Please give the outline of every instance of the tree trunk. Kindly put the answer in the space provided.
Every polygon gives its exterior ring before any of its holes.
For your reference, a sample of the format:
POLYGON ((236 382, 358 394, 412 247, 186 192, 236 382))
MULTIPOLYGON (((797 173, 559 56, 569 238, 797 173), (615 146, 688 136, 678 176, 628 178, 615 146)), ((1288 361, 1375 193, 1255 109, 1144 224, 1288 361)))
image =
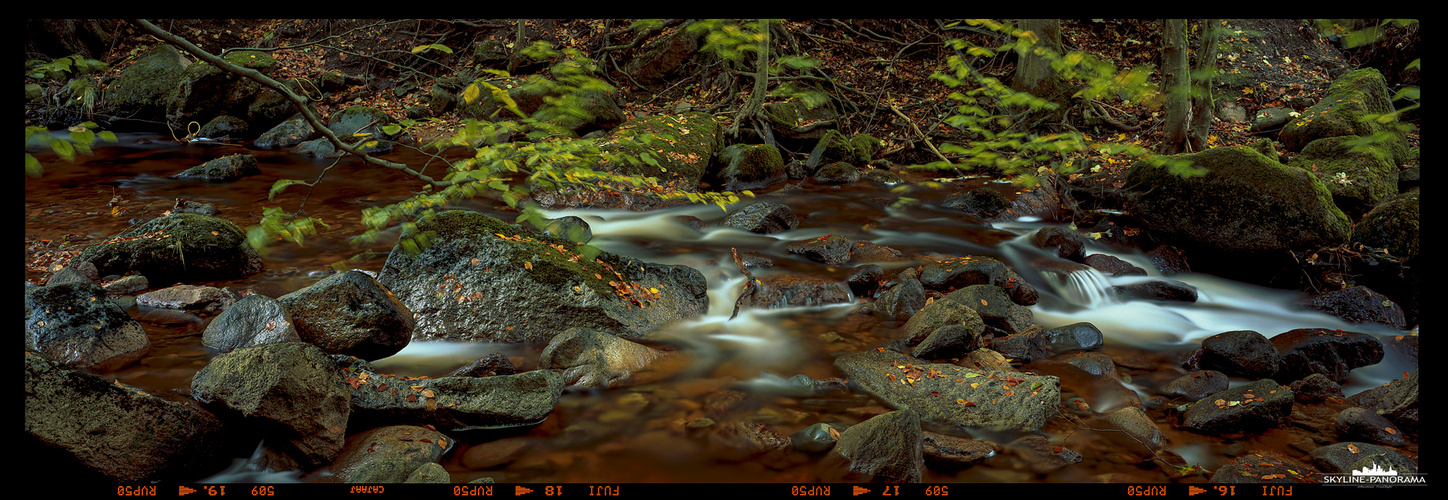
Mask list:
MULTIPOLYGON (((1011 83, 1013 89, 1058 102, 1061 83, 1060 76, 1050 67, 1051 61, 1036 54, 1032 51, 1028 51, 1019 58, 1011 83)), ((1021 30, 1035 33, 1037 40, 1033 47, 1042 47, 1060 54, 1064 52, 1061 37, 1059 19, 1019 19, 1021 30)))
MULTIPOLYGON (((727 131, 729 135, 737 137, 739 128, 744 121, 756 119, 762 112, 762 107, 767 90, 769 58, 771 44, 769 24, 769 20, 759 20, 762 36, 756 57, 756 66, 754 75, 755 83, 750 95, 735 115, 733 122, 727 131)), ((762 129, 758 131, 762 138, 767 137, 768 132, 762 129)))
POLYGON ((1162 38, 1162 61, 1161 65, 1163 77, 1162 91, 1165 96, 1165 118, 1161 154, 1178 154, 1189 150, 1188 131, 1191 120, 1190 77, 1187 53, 1186 19, 1167 19, 1163 21, 1162 38))
POLYGON ((1198 48, 1193 72, 1195 85, 1192 100, 1192 118, 1190 126, 1190 144, 1193 151, 1200 151, 1209 147, 1208 138, 1215 113, 1215 107, 1212 94, 1217 68, 1215 61, 1219 19, 1202 19, 1201 24, 1201 39, 1198 48))

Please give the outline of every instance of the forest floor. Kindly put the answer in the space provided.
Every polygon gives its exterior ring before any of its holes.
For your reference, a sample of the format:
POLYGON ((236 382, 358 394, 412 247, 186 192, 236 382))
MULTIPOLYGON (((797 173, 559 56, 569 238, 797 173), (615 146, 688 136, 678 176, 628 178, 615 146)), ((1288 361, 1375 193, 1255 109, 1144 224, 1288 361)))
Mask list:
MULTIPOLYGON (((881 158, 897 164, 918 164, 938 159, 925 145, 959 141, 961 134, 943 123, 955 110, 946 95, 952 90, 930 76, 946 67, 947 41, 959 37, 987 47, 1007 41, 996 33, 962 24, 953 26, 936 20, 787 20, 785 29, 794 36, 779 50, 806 55, 820 61, 819 73, 833 79, 843 113, 838 128, 848 133, 868 133, 886 142, 881 158)), ((511 49, 518 34, 514 23, 507 21, 403 23, 377 25, 326 19, 290 20, 232 19, 228 20, 168 20, 162 26, 212 52, 239 47, 273 48, 319 41, 328 46, 272 51, 279 64, 273 77, 317 79, 323 71, 398 75, 394 84, 341 92, 350 99, 323 103, 323 114, 354 104, 368 105, 400 118, 408 106, 425 106, 427 77, 454 76, 475 43, 492 39, 511 49), (455 50, 414 72, 398 72, 394 63, 411 55, 415 47, 438 42, 455 50), (395 88, 414 89, 399 95, 395 88)), ((1360 66, 1382 65, 1391 90, 1417 83, 1417 70, 1403 73, 1404 54, 1417 51, 1417 27, 1391 29, 1380 42, 1345 53, 1307 23, 1296 20, 1243 20, 1220 20, 1218 67, 1221 71, 1214 94, 1220 120, 1214 124, 1211 145, 1243 145, 1259 139, 1248 129, 1257 110, 1274 107, 1304 109, 1317 101, 1335 76, 1360 66)), ((750 76, 720 71, 720 66, 696 61, 683 76, 655 85, 641 85, 619 71, 607 71, 606 78, 617 88, 615 97, 627 117, 672 113, 682 103, 729 117, 746 97, 750 76)), ((1066 50, 1082 50, 1124 69, 1141 66, 1152 68, 1152 81, 1159 80, 1160 20, 1066 20, 1061 25, 1066 50)), ((665 36, 683 25, 677 23, 641 39, 628 20, 526 20, 526 42, 545 40, 557 47, 577 49, 609 68, 619 68, 652 37, 665 36)), ((1102 102, 1135 130, 1102 125, 1075 125, 1088 139, 1130 143, 1153 149, 1161 141, 1162 110, 1138 102, 1102 102)), ((133 49, 156 41, 127 26, 132 35, 122 37, 111 54, 131 55, 108 63, 117 75, 141 51, 133 49)), ((978 67, 983 74, 1008 82, 1015 65, 1012 55, 998 55, 978 67)), ((459 122, 446 117, 421 124, 415 134, 447 134, 459 122)), ((1094 158, 1107 169, 1125 169, 1124 158, 1094 158)))

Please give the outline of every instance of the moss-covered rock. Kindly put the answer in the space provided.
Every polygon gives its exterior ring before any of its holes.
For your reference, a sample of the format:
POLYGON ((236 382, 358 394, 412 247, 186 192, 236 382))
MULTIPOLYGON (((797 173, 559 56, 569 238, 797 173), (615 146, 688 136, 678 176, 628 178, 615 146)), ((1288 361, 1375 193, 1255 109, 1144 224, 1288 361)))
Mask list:
POLYGON ((237 278, 260 272, 263 266, 259 254, 247 243, 245 232, 235 224, 225 219, 197 214, 182 213, 153 219, 85 249, 76 257, 77 261, 88 261, 95 265, 100 276, 121 275, 134 271, 146 276, 154 283, 189 282, 237 278))
POLYGON ((1382 118, 1386 114, 1394 111, 1383 76, 1375 69, 1368 68, 1350 72, 1340 77, 1330 85, 1326 96, 1285 126, 1280 134, 1280 140, 1289 151, 1300 151, 1313 141, 1324 138, 1348 135, 1370 137, 1380 133, 1379 142, 1391 155, 1395 165, 1401 166, 1410 158, 1405 136, 1397 129, 1398 121, 1394 118, 1382 118))
POLYGON ((1306 171, 1285 166, 1246 146, 1213 148, 1197 153, 1172 156, 1166 160, 1185 160, 1207 173, 1191 177, 1174 176, 1157 158, 1139 160, 1128 169, 1125 187, 1133 197, 1129 208, 1154 234, 1177 245, 1233 254, 1248 254, 1346 243, 1351 231, 1349 219, 1333 204, 1331 192, 1321 181, 1306 171))
POLYGON ((1303 148, 1302 153, 1291 160, 1288 165, 1309 171, 1322 180, 1333 194, 1335 204, 1354 220, 1397 191, 1397 172, 1390 153, 1380 145, 1370 145, 1354 147, 1351 143, 1361 137, 1350 135, 1318 139, 1303 148))
POLYGON ((707 310, 707 284, 699 272, 685 266, 660 265, 602 252, 589 259, 575 243, 536 232, 474 212, 448 211, 420 221, 416 226, 404 230, 398 247, 391 253, 377 280, 390 290, 418 317, 414 337, 478 341, 545 341, 572 326, 595 328, 634 338, 670 322, 698 317, 707 310), (405 250, 406 243, 424 235, 429 240, 423 249, 405 250))
MULTIPOLYGON (((329 119, 327 126, 347 143, 354 134, 370 134, 366 137, 382 139, 390 139, 394 137, 382 131, 383 127, 394 122, 393 118, 385 112, 371 107, 355 105, 334 113, 329 119)), ((392 143, 386 140, 380 140, 370 145, 364 143, 360 148, 369 154, 382 153, 392 151, 392 143)))
POLYGON ((119 116, 125 116, 138 120, 150 120, 159 121, 164 119, 166 108, 166 99, 173 90, 182 72, 190 63, 172 46, 163 44, 148 51, 127 67, 105 91, 105 100, 112 105, 119 116))
POLYGON ((1414 189, 1390 198, 1367 213, 1357 227, 1353 240, 1368 246, 1386 248, 1392 255, 1406 257, 1416 256, 1419 252, 1420 227, 1419 190, 1414 189))
MULTIPOLYGON (((178 130, 186 130, 186 124, 192 121, 202 124, 219 115, 227 114, 246 116, 250 107, 263 94, 264 86, 250 79, 227 71, 205 62, 197 62, 185 67, 176 86, 166 99, 166 120, 178 130)), ((266 74, 276 65, 275 60, 267 53, 255 51, 241 51, 228 54, 225 58, 230 63, 266 74)))
POLYGON ((659 178, 661 182, 675 182, 683 187, 692 188, 702 179, 713 157, 724 145, 723 129, 713 117, 700 111, 672 116, 648 116, 627 121, 613 130, 611 136, 599 142, 604 151, 635 156, 648 153, 658 166, 645 162, 605 161, 598 165, 600 169, 620 174, 659 178), (643 140, 653 136, 652 144, 641 146, 627 139, 643 140))
POLYGON ((718 154, 718 171, 711 176, 711 180, 715 182, 718 190, 727 191, 737 191, 758 189, 785 181, 787 177, 783 160, 777 147, 770 145, 757 145, 738 144, 725 147, 718 154))

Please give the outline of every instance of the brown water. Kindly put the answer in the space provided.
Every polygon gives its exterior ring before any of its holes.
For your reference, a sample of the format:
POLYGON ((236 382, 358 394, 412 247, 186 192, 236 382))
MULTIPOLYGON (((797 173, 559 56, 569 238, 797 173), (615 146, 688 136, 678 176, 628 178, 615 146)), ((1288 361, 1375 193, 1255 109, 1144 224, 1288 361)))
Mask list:
MULTIPOLYGON (((1020 222, 985 228, 929 206, 945 194, 970 186, 1011 187, 978 179, 952 180, 945 189, 899 192, 866 182, 846 187, 803 185, 785 201, 802 219, 801 229, 783 235, 761 236, 712 226, 726 214, 717 207, 683 207, 652 214, 600 211, 549 212, 554 216, 577 214, 593 222, 594 244, 612 252, 699 269, 710 282, 711 308, 706 318, 658 332, 646 341, 684 354, 689 361, 620 389, 566 393, 546 422, 531 428, 453 435, 461 444, 443 460, 455 483, 488 476, 500 482, 802 482, 820 480, 819 455, 797 452, 757 457, 685 424, 707 415, 720 396, 736 390, 746 397, 721 420, 759 420, 785 436, 818 422, 851 425, 887 410, 876 400, 844 390, 807 397, 780 395, 776 381, 801 374, 820 380, 843 376, 831 364, 835 355, 883 346, 895 338, 900 322, 878 320, 853 304, 771 311, 743 311, 735 320, 727 320, 743 283, 729 256, 731 249, 759 251, 776 257, 776 267, 755 273, 803 272, 844 278, 851 269, 828 267, 789 255, 782 247, 787 241, 834 233, 891 247, 910 255, 989 255, 1019 263, 1040 258, 1018 239, 1046 223, 1020 222), (480 463, 483 447, 514 450, 504 458, 480 463), (676 215, 692 215, 706 221, 700 232, 677 223, 676 215), (894 208, 904 195, 919 201, 894 208)), ((131 217, 160 216, 180 197, 217 205, 221 216, 243 227, 255 224, 266 205, 296 210, 306 188, 293 187, 273 203, 265 198, 274 180, 284 178, 315 179, 332 161, 224 144, 177 144, 167 136, 131 135, 71 165, 41 154, 47 175, 25 181, 27 259, 81 247, 128 228, 131 217), (239 153, 256 155, 263 174, 228 183, 174 180, 166 177, 214 158, 239 153)), ((1142 359, 1118 369, 1144 401, 1182 372, 1174 357, 1209 335, 1235 329, 1254 329, 1270 336, 1301 326, 1365 330, 1290 305, 1296 295, 1199 275, 1175 276, 1199 288, 1203 300, 1187 305, 1120 303, 1070 304, 1066 287, 1040 281, 1044 301, 1032 309, 1045 328, 1087 320, 1104 330, 1112 357, 1142 359)), ((1303 437, 1287 426, 1226 441, 1173 429, 1169 405, 1149 410, 1167 436, 1169 452, 1156 456, 1116 433, 1062 415, 1041 430, 1053 443, 1082 453, 1082 462, 1053 471, 1038 472, 1008 452, 963 469, 928 469, 924 481, 1044 482, 1091 481, 1099 474, 1119 474, 1147 481, 1170 481, 1174 474, 1162 461, 1214 468, 1254 448, 1288 449, 1303 437)), ((332 225, 300 246, 279 243, 267 252, 264 273, 239 280, 209 283, 278 297, 330 274, 332 265, 362 251, 347 240, 361 231, 360 209, 403 199, 422 184, 396 172, 347 160, 332 167, 306 202, 306 213, 332 225)), ((176 324, 143 323, 153 343, 150 355, 139 363, 106 376, 169 398, 184 399, 192 375, 214 355, 199 343, 207 318, 176 324)), ((415 342, 401 353, 375 363, 379 371, 410 376, 439 376, 495 350, 506 354, 521 371, 534 369, 542 346, 415 342)), ((1355 371, 1348 395, 1409 370, 1403 361, 1392 357, 1380 365, 1355 371)), ((1082 397, 1100 412, 1118 403, 1089 389, 1090 381, 1063 374, 1062 398, 1082 397)), ((266 475, 218 470, 217 481, 325 480, 326 473, 266 475)), ((350 267, 378 271, 396 238, 396 230, 370 248, 378 255, 350 267)), ((510 220, 513 216, 500 201, 483 199, 460 206, 510 220)), ((418 154, 397 153, 389 158, 417 165, 426 160, 418 154)), ((47 272, 27 266, 26 281, 43 282, 47 272)), ((1138 254, 1112 252, 1121 258, 1143 262, 1138 254)), ((907 264, 882 264, 889 274, 907 264)), ((1020 269, 1035 282, 1041 275, 1020 269)))

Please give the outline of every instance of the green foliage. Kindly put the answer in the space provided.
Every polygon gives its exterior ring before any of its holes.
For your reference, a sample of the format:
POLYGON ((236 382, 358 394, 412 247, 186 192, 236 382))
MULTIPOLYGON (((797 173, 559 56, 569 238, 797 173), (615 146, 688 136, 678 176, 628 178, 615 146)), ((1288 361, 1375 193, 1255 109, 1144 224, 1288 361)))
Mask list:
POLYGON ((316 234, 316 226, 330 227, 320 219, 310 217, 298 219, 297 214, 289 213, 277 207, 265 207, 263 211, 263 215, 258 224, 247 228, 247 242, 254 248, 264 255, 271 242, 279 240, 291 241, 301 246, 305 237, 316 234))
MULTIPOLYGON (((1061 104, 1013 89, 997 79, 980 73, 962 55, 952 55, 946 62, 946 68, 933 74, 932 78, 955 90, 946 97, 956 102, 955 114, 945 117, 944 123, 961 131, 965 139, 962 143, 946 143, 939 148, 940 153, 958 156, 955 162, 940 161, 914 167, 935 170, 984 168, 996 171, 1021 185, 1032 186, 1039 180, 1038 175, 1047 164, 1062 174, 1074 173, 1081 163, 1073 160, 1085 153, 1149 155, 1149 151, 1134 145, 1090 142, 1077 131, 1043 134, 1021 130, 1020 118, 1036 112, 1058 110, 1061 104)), ((988 58, 1009 50, 1021 56, 1029 54, 1045 59, 1060 78, 1080 87, 1070 98, 1078 100, 1110 99, 1155 101, 1160 96, 1149 80, 1150 68, 1139 67, 1122 70, 1079 50, 1060 54, 1040 44, 1033 33, 1022 31, 1010 24, 989 20, 964 20, 968 24, 1010 35, 1010 41, 994 48, 980 46, 959 39, 946 42, 948 46, 973 58, 988 58)), ((1173 173, 1186 176, 1204 173, 1183 162, 1171 162, 1168 166, 1173 173)))
MULTIPOLYGON (((744 20, 740 19, 706 19, 690 23, 685 29, 690 33, 703 35, 704 43, 698 51, 717 57, 733 70, 744 71, 760 50, 770 50, 764 46, 767 31, 772 24, 777 24, 781 20, 765 19, 744 20)), ((798 99, 812 108, 830 103, 830 94, 801 79, 783 79, 779 77, 798 77, 806 75, 819 66, 819 61, 804 54, 781 54, 769 59, 768 74, 778 80, 778 85, 767 95, 783 100, 798 99)))
MULTIPOLYGON (((69 134, 63 137, 54 135, 46 127, 36 126, 26 126, 25 131, 27 148, 48 148, 67 162, 73 162, 77 155, 93 155, 91 148, 97 141, 117 143, 117 136, 112 131, 95 131, 96 124, 92 122, 85 122, 68 128, 69 134)), ((26 176, 37 177, 43 176, 44 168, 39 160, 27 152, 25 164, 26 176)))

